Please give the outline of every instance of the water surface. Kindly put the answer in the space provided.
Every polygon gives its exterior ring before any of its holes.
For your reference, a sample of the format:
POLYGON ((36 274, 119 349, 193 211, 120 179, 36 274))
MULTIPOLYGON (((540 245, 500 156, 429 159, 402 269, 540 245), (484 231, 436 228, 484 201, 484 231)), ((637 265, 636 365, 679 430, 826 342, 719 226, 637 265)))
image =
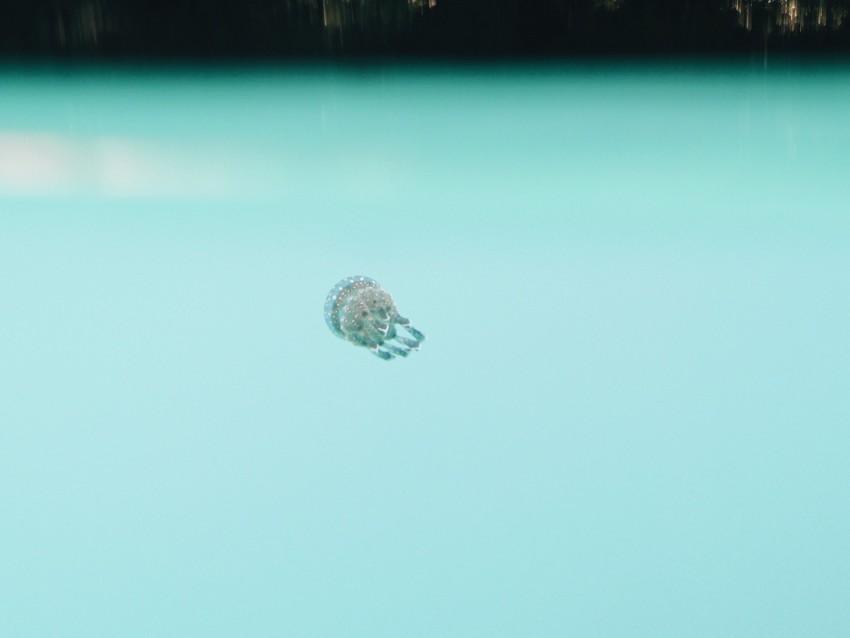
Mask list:
POLYGON ((585 67, 485 70, 257 70, 58 72, 3 69, 0 85, 0 633, 12 636, 755 636, 834 636, 847 634, 850 417, 850 237, 848 169, 850 75, 842 68, 585 67), (324 296, 338 279, 356 273, 376 278, 429 338, 418 354, 387 363, 330 335, 321 316, 324 296))

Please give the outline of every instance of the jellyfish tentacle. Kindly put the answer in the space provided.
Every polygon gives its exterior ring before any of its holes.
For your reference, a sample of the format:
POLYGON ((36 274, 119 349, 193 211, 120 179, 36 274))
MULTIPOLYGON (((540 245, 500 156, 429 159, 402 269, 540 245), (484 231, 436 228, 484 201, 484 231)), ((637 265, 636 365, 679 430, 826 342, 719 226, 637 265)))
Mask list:
POLYGON ((400 343, 412 350, 418 349, 420 343, 417 341, 401 335, 397 335, 395 338, 395 341, 400 343))
POLYGON ((398 333, 395 338, 411 348, 418 348, 425 339, 425 335, 423 333, 409 325, 403 326, 405 333, 398 333))
POLYGON ((377 345, 374 345, 368 348, 374 355, 384 360, 389 360, 393 358, 393 354, 377 345))
POLYGON ((397 335, 397 331, 394 324, 390 323, 389 322, 387 333, 385 337, 385 340, 390 340, 394 339, 397 335))
POLYGON ((411 350, 409 349, 399 347, 390 343, 386 343, 382 345, 385 349, 398 356, 402 357, 406 357, 410 354, 411 350))
POLYGON ((365 322, 361 331, 361 334, 365 341, 371 345, 381 345, 385 340, 384 333, 379 330, 376 326, 369 322, 365 322))
POLYGON ((405 325, 405 329, 417 342, 421 342, 425 340, 425 336, 422 332, 415 328, 410 324, 405 325))
POLYGON ((380 333, 383 339, 386 339, 388 334, 390 330, 390 326, 387 324, 379 321, 373 318, 370 322, 371 326, 379 333, 380 333))

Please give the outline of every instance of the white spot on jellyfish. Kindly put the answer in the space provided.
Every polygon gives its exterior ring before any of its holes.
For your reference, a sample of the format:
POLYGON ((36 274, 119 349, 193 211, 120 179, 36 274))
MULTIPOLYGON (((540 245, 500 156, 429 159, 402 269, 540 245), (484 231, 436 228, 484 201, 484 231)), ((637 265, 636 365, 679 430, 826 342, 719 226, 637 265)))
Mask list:
POLYGON ((424 334, 411 325, 409 320, 399 314, 391 295, 380 287, 377 282, 368 277, 352 276, 341 280, 329 291, 324 308, 326 324, 335 335, 356 345, 366 347, 375 355, 386 361, 397 356, 407 357, 411 351, 417 349, 425 338, 424 334))

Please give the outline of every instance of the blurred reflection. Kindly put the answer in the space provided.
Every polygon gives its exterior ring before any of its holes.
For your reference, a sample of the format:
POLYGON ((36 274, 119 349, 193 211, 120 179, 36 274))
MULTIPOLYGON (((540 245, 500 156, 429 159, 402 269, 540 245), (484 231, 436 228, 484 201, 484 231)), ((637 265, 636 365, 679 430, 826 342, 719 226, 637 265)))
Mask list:
POLYGON ((666 0, 548 0, 542 4, 517 0, 315 0, 195 0, 56 0, 40 4, 27 0, 0 0, 0 53, 30 53, 119 55, 198 56, 321 54, 344 52, 439 52, 466 51, 471 53, 540 51, 611 50, 633 46, 655 48, 747 49, 750 45, 762 43, 767 36, 794 41, 816 49, 827 41, 837 49, 850 48, 850 0, 692 0, 683 3, 666 0))
POLYGON ((834 30, 842 27, 850 11, 849 3, 839 0, 732 0, 731 7, 736 14, 738 24, 749 31, 754 30, 767 33, 777 31, 784 34, 791 32, 813 31, 825 29, 834 30))
POLYGON ((108 17, 108 0, 60 0, 54 4, 54 17, 53 26, 55 41, 61 48, 82 49, 90 49, 99 43, 110 29, 110 23, 108 17))
POLYGON ((0 196, 51 197, 83 196, 90 197, 174 198, 199 201, 228 199, 277 200, 284 198, 315 197, 317 191, 328 189, 332 196, 350 200, 364 197, 372 201, 399 196, 409 184, 416 168, 404 164, 402 158, 362 147, 354 148, 336 147, 331 154, 299 146, 284 149, 247 141, 204 139, 181 139, 157 140, 119 135, 80 136, 33 131, 0 131, 0 196))

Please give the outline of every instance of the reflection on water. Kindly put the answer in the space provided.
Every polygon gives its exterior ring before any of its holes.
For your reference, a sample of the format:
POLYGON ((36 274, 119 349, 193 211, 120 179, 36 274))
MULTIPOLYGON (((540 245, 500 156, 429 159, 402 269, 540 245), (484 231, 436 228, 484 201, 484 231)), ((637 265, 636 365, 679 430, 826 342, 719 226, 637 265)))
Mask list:
POLYGON ((750 31, 770 32, 777 31, 783 34, 837 29, 842 27, 850 11, 850 7, 845 2, 829 2, 822 0, 732 0, 731 6, 737 14, 738 24, 750 31))
POLYGON ((110 56, 143 55, 313 55, 390 52, 417 53, 551 53, 575 51, 677 50, 750 52, 770 41, 773 47, 847 50, 850 34, 846 22, 850 5, 843 0, 712 0, 696 2, 601 0, 551 0, 545 3, 530 3, 517 0, 455 0, 443 3, 436 0, 262 0, 154 3, 137 0, 62 0, 46 8, 21 2, 14 19, 0 22, 0 51, 64 55, 80 53, 110 56))

